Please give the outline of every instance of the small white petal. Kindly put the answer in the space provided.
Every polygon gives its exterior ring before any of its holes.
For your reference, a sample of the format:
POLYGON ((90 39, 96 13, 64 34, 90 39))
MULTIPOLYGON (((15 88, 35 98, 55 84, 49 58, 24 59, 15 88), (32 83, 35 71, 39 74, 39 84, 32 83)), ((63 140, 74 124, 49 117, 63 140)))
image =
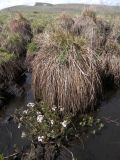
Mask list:
POLYGON ((52 111, 54 111, 58 108, 55 106, 54 106, 52 107, 52 111))
POLYGON ((44 116, 42 115, 38 115, 37 118, 37 122, 41 123, 43 120, 44 116))
POLYGON ((26 137, 26 133, 24 132, 22 132, 21 138, 25 138, 26 137))
POLYGON ((61 107, 60 110, 62 113, 64 110, 64 108, 61 107))
POLYGON ((43 142, 44 138, 44 136, 38 136, 38 142, 43 142))
POLYGON ((27 107, 33 108, 35 105, 35 103, 29 103, 28 102, 27 107))
POLYGON ((37 112, 37 115, 42 115, 41 112, 37 112))
POLYGON ((24 110, 23 113, 23 114, 27 114, 28 112, 28 110, 24 110))
POLYGON ((67 121, 64 121, 62 122, 61 123, 64 128, 68 127, 67 126, 67 121))

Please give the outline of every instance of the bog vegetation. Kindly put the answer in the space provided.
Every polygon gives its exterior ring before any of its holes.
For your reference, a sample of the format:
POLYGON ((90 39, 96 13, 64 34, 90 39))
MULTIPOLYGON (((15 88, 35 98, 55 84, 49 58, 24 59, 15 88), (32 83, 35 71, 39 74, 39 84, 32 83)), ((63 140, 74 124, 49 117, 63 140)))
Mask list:
MULTIPOLYGON (((33 141, 37 141, 43 144, 44 152, 41 154, 45 154, 43 159, 49 160, 53 155, 48 156, 48 153, 52 150, 51 154, 57 149, 63 145, 63 139, 69 135, 68 131, 72 129, 72 136, 79 135, 75 133, 76 129, 73 124, 76 119, 76 115, 82 115, 86 113, 90 113, 94 111, 98 103, 103 98, 105 89, 105 81, 109 78, 115 87, 119 87, 120 83, 120 29, 119 20, 108 20, 105 18, 98 16, 96 12, 89 8, 84 10, 81 14, 76 16, 63 13, 57 17, 54 15, 44 15, 42 19, 35 12, 33 17, 29 17, 30 20, 28 20, 18 13, 16 17, 9 21, 7 25, 1 22, 0 23, 0 85, 2 86, 9 85, 9 81, 15 81, 17 77, 27 69, 32 72, 32 85, 33 93, 37 104, 28 104, 30 108, 17 114, 17 119, 19 123, 19 129, 22 125, 26 127, 27 134, 33 141)), ((80 129, 85 126, 93 127, 99 126, 100 129, 104 127, 100 120, 95 121, 92 115, 87 117, 86 116, 78 118, 79 124, 77 123, 80 129)), ((92 130, 94 134, 97 130, 92 130)))

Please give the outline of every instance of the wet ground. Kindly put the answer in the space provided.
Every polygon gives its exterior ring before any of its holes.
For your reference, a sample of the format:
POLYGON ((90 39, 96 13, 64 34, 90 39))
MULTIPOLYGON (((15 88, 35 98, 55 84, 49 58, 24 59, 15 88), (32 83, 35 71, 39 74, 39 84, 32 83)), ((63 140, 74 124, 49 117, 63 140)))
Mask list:
POLYGON ((15 146, 20 149, 21 149, 27 145, 28 145, 28 141, 24 139, 21 139, 21 129, 18 129, 18 127, 14 122, 12 119, 12 115, 14 114, 15 110, 20 108, 23 107, 23 108, 25 107, 27 103, 35 101, 33 99, 33 98, 31 90, 31 76, 30 74, 26 74, 27 78, 26 77, 26 81, 24 85, 25 90, 25 94, 21 96, 11 100, 8 105, 7 105, 1 110, 0 115, 0 153, 1 153, 7 156, 8 155, 12 153, 14 153, 14 148, 16 148, 15 146))
MULTIPOLYGON (((107 100, 102 103, 100 107, 99 111, 96 112, 96 117, 104 120, 105 124, 105 126, 100 133, 89 137, 88 139, 84 140, 82 145, 76 141, 72 144, 71 149, 74 155, 77 160, 120 160, 120 128, 119 124, 120 116, 120 90, 116 91, 118 92, 110 92, 108 98, 107 96, 107 100)), ((2 153, 7 156, 8 155, 14 152, 14 147, 16 144, 20 148, 27 145, 28 141, 24 139, 21 139, 21 131, 17 126, 11 119, 10 121, 10 116, 13 114, 16 109, 16 108, 20 108, 24 106, 29 102, 34 102, 31 90, 31 75, 27 73, 27 77, 26 82, 24 86, 26 91, 24 95, 20 97, 18 97, 11 101, 0 113, 0 153, 2 153)))

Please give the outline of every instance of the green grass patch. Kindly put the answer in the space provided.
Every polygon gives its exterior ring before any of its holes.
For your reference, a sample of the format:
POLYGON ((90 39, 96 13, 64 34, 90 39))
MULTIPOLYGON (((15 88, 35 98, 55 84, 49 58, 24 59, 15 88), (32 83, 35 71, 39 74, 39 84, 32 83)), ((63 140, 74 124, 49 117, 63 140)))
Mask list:
POLYGON ((32 41, 29 45, 28 43, 28 53, 31 54, 34 52, 38 51, 39 47, 37 43, 33 41, 33 43, 32 41))
POLYGON ((3 64, 1 63, 6 62, 12 59, 14 56, 13 54, 9 53, 5 50, 2 48, 0 48, 0 64, 3 64))

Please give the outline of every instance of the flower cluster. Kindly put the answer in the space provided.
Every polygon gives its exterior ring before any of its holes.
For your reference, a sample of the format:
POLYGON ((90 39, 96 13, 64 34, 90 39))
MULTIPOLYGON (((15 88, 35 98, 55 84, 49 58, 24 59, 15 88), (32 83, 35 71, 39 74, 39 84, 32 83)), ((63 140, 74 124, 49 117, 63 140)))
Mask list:
POLYGON ((63 116, 62 113, 64 110, 64 108, 60 107, 53 106, 51 109, 46 103, 42 102, 38 104, 31 103, 27 104, 27 109, 21 112, 19 112, 19 119, 18 128, 21 128, 22 124, 24 126, 26 130, 26 135, 25 132, 22 132, 22 136, 20 137, 25 138, 23 137, 28 136, 33 139, 33 137, 39 141, 37 142, 44 142, 49 140, 50 139, 55 139, 58 137, 62 136, 65 132, 66 129, 70 122, 70 115, 63 116))
POLYGON ((56 142, 58 140, 60 143, 59 138, 61 141, 67 137, 68 142, 69 140, 69 138, 78 136, 79 134, 81 137, 81 133, 83 132, 87 133, 89 128, 89 133, 96 134, 96 133, 99 129, 99 132, 104 126, 100 119, 95 119, 93 115, 89 114, 79 115, 78 117, 74 117, 70 114, 65 113, 63 108, 59 106, 60 107, 53 106, 52 108, 47 105, 46 103, 42 102, 41 102, 38 104, 31 103, 27 104, 26 110, 19 112, 18 113, 18 119, 19 123, 18 124, 18 128, 21 128, 22 124, 26 130, 26 132, 22 132, 22 133, 21 137, 24 138, 27 136, 33 140, 37 140, 39 142, 43 143, 47 142, 51 140, 56 142))

